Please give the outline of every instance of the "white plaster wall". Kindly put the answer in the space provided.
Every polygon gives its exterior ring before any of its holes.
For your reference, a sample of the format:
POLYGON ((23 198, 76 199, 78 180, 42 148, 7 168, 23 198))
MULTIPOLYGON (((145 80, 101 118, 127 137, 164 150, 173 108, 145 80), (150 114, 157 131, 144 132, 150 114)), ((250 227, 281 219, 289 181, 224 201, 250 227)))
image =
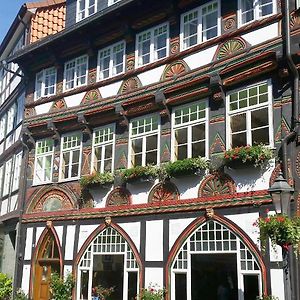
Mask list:
POLYGON ((74 225, 70 225, 65 229, 67 230, 66 235, 65 253, 65 260, 73 260, 74 241, 75 236, 75 232, 76 226, 74 225))
POLYGON ((121 87, 122 81, 118 81, 118 82, 113 83, 109 85, 104 86, 99 88, 101 95, 104 98, 116 95, 121 87))
POLYGON ((26 236, 25 249, 24 260, 30 260, 31 258, 32 249, 33 239, 33 228, 27 228, 26 236))
POLYGON ((99 225, 81 225, 79 231, 80 229, 79 236, 78 247, 78 251, 80 250, 83 244, 90 235, 98 226, 99 225))
POLYGON ((1 215, 3 215, 7 213, 8 200, 6 199, 7 200, 3 200, 1 204, 1 215))
POLYGON ((159 82, 166 65, 163 65, 145 72, 144 72, 137 76, 140 80, 142 84, 142 86, 144 86, 158 82, 159 82))
POLYGON ((16 129, 15 134, 15 141, 19 140, 21 132, 22 126, 20 126, 16 129))
POLYGON ((79 106, 83 98, 86 93, 87 92, 81 92, 83 93, 79 93, 71 96, 65 97, 64 98, 65 102, 68 108, 69 107, 79 106))
POLYGON ((173 246, 177 239, 180 235, 185 229, 189 224, 195 220, 195 218, 189 218, 185 219, 178 219, 170 220, 169 223, 169 250, 171 250, 172 246, 173 246))
POLYGON ((158 289, 163 288, 163 280, 164 272, 163 268, 145 268, 145 287, 148 288, 150 284, 152 286, 153 286, 158 289))
POLYGON ((184 60, 190 68, 192 70, 205 65, 211 62, 213 58, 215 53, 218 46, 217 45, 206 49, 190 55, 184 58, 184 60))
POLYGON ((30 280, 31 266, 29 265, 24 265, 23 267, 22 282, 21 287, 25 294, 28 294, 29 292, 29 284, 30 280))
POLYGON ((198 193, 199 187, 203 177, 197 176, 182 176, 177 178, 172 178, 172 180, 171 181, 175 184, 179 191, 181 200, 186 199, 198 198, 198 193))
POLYGON ((16 208, 17 204, 18 194, 12 196, 11 197, 10 212, 16 210, 17 206, 16 208))
POLYGON ((131 239, 135 245, 138 251, 140 251, 140 222, 133 222, 131 223, 124 223, 118 224, 128 235, 131 239))
POLYGON ((259 236, 259 232, 256 226, 253 225, 255 221, 259 218, 259 213, 254 212, 256 213, 251 213, 232 215, 226 215, 226 217, 232 221, 247 233, 247 234, 256 245, 259 246, 259 242, 258 240, 259 236))
POLYGON ((103 208, 107 205, 106 204, 107 197, 109 194, 113 189, 113 185, 109 188, 111 189, 97 188, 93 188, 89 190, 93 198, 94 202, 94 206, 97 208, 103 208))
POLYGON ((62 245, 63 233, 63 226, 56 226, 54 227, 59 239, 60 243, 60 245, 62 245))
POLYGON ((162 261, 163 259, 163 221, 161 220, 157 220, 153 221, 147 221, 146 224, 146 248, 145 255, 146 261, 162 261))
POLYGON ((270 25, 264 27, 250 32, 241 36, 243 38, 249 43, 253 46, 264 42, 268 40, 272 39, 278 36, 279 35, 278 28, 278 23, 274 23, 270 25))
POLYGON ((45 228, 46 227, 38 227, 36 230, 36 244, 37 244, 42 233, 45 228))
POLYGON ((275 161, 273 158, 270 162, 269 166, 261 168, 260 167, 254 168, 256 167, 248 167, 244 169, 240 169, 236 170, 227 167, 225 172, 232 177, 236 184, 237 192, 247 192, 260 190, 264 190, 269 188, 269 181, 275 166, 275 161))
POLYGON ((283 270, 281 269, 272 269, 270 270, 271 284, 271 294, 279 298, 279 300, 284 300, 284 279, 283 270))
POLYGON ((149 182, 136 182, 133 184, 128 184, 127 186, 128 190, 132 193, 132 204, 140 204, 147 203, 148 201, 148 197, 149 193, 152 188, 153 183, 149 182))
POLYGON ((4 142, 0 144, 0 155, 3 153, 4 149, 4 142))
POLYGON ((51 102, 43 104, 42 104, 35 107, 36 113, 38 115, 46 113, 48 113, 53 103, 51 102))
POLYGON ((67 275, 72 273, 72 265, 64 265, 64 277, 66 278, 67 275))

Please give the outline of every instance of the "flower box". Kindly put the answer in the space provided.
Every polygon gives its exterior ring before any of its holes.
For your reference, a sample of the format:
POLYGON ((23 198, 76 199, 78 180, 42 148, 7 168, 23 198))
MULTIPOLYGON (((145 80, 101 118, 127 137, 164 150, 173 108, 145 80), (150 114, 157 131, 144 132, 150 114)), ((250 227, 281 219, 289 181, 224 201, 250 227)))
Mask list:
POLYGON ((101 173, 97 172, 92 173, 92 174, 81 177, 80 182, 82 189, 96 189, 100 188, 105 189, 109 189, 113 183, 114 181, 114 176, 112 173, 108 172, 101 173))
POLYGON ((138 166, 131 168, 123 170, 122 171, 121 169, 119 174, 123 182, 128 183, 143 182, 151 182, 155 180, 157 178, 158 174, 158 166, 148 165, 146 166, 138 166))

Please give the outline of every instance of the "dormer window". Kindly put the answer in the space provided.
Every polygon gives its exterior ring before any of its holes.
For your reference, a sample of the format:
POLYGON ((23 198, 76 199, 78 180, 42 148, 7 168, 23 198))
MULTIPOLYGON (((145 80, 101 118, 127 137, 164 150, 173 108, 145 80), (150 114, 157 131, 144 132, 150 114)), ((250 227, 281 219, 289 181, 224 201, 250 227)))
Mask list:
POLYGON ((169 50, 169 27, 168 23, 167 23, 154 27, 138 34, 136 40, 136 59, 138 67, 146 64, 151 63, 168 56, 169 50))
POLYGON ((181 17, 181 49, 184 50, 197 44, 204 42, 217 36, 220 34, 220 6, 219 1, 212 1, 185 13, 181 17))
POLYGON ((239 0, 239 9, 238 13, 239 19, 239 24, 242 25, 246 24, 255 20, 257 20, 270 15, 274 14, 276 9, 276 1, 274 0, 239 0))
POLYGON ((76 18, 77 22, 82 20, 92 15, 98 11, 100 11, 106 8, 107 7, 112 5, 122 0, 108 0, 104 1, 94 0, 77 0, 77 16, 76 18))
POLYGON ((56 80, 57 72, 55 67, 51 67, 51 68, 44 69, 40 71, 40 72, 36 74, 35 95, 36 100, 42 97, 46 97, 52 95, 54 95, 56 90, 56 80))
POLYGON ((65 63, 64 82, 64 89, 65 91, 85 85, 87 83, 88 67, 88 57, 89 56, 85 55, 69 61, 65 63))

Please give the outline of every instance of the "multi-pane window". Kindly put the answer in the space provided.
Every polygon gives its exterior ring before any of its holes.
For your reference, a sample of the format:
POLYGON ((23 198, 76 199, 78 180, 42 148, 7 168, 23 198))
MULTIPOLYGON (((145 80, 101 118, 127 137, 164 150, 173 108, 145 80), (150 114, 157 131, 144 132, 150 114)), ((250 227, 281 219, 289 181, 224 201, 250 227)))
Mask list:
POLYGON ((179 160, 187 158, 196 157, 200 156, 204 157, 206 156, 207 126, 207 105, 206 101, 203 101, 191 104, 180 107, 174 109, 172 117, 173 129, 173 160, 179 160))
POLYGON ((77 133, 77 134, 64 135, 61 139, 61 146, 60 179, 63 180, 67 179, 78 178, 80 174, 81 147, 81 134, 77 133))
POLYGON ((43 70, 36 74, 35 95, 35 99, 39 99, 39 98, 48 96, 53 95, 55 94, 56 76, 56 69, 55 67, 51 67, 43 70))
POLYGON ((97 0, 77 0, 77 16, 76 18, 77 22, 91 15, 92 15, 98 11, 102 10, 109 6, 114 4, 115 3, 121 1, 119 0, 107 0, 103 1, 97 0))
POLYGON ((241 25, 267 16, 272 14, 275 13, 276 5, 277 5, 275 0, 239 0, 239 21, 241 25))
POLYGON ((53 157, 54 147, 53 140, 49 139, 45 139, 36 142, 35 168, 34 177, 34 184, 39 184, 49 182, 53 181, 52 180, 53 157))
POLYGON ((106 78, 114 76, 123 72, 124 72, 125 50, 125 42, 120 42, 104 49, 99 51, 98 54, 98 80, 106 79, 106 78))
POLYGON ((22 151, 15 156, 14 167, 13 180, 12 187, 12 191, 16 191, 19 187, 20 177, 21 166, 22 160, 22 151))
POLYGON ((269 86, 268 82, 263 82, 235 91, 229 94, 227 98, 227 105, 228 117, 227 128, 229 133, 229 137, 227 146, 232 147, 261 144, 272 145, 273 141, 272 136, 271 91, 271 86, 269 86))
POLYGON ((155 164, 155 165, 159 163, 159 121, 158 116, 153 115, 141 118, 134 120, 130 123, 130 143, 131 165, 133 167, 139 165, 144 166, 148 164, 155 164))
POLYGON ((64 82, 64 88, 65 90, 69 90, 86 84, 87 83, 88 65, 88 57, 89 56, 85 55, 69 61, 65 63, 64 82))
POLYGON ((169 47, 168 43, 169 37, 169 28, 168 24, 163 24, 156 27, 152 28, 137 35, 136 42, 136 56, 137 66, 141 66, 155 61, 165 57, 168 55, 169 47))
POLYGON ((5 165, 4 177, 3 188, 3 195, 1 196, 7 196, 10 191, 11 174, 12 168, 12 164, 13 160, 12 158, 6 162, 5 165))
POLYGON ((103 127, 95 130, 93 134, 93 171, 103 172, 107 171, 111 172, 113 169, 114 142, 114 125, 103 127))
POLYGON ((206 4, 186 13, 182 15, 181 20, 181 48, 186 49, 192 46, 200 43, 215 37, 220 34, 220 6, 219 1, 213 1, 206 4))

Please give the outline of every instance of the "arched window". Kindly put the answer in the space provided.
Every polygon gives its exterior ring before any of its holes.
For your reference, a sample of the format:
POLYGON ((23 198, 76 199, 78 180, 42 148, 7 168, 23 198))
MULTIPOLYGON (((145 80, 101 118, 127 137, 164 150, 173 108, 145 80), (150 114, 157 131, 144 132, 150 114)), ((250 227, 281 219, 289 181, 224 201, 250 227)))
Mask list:
POLYGON ((205 299, 210 300, 219 299, 250 300, 261 294, 262 290, 262 273, 259 265, 253 254, 242 240, 232 231, 229 228, 215 220, 209 220, 196 229, 184 242, 176 255, 174 260, 171 265, 171 300, 192 300, 205 299))
POLYGON ((113 227, 108 227, 100 233, 96 237, 87 248, 83 254, 79 262, 78 268, 77 299, 84 300, 91 300, 96 288, 101 286, 106 289, 113 288, 115 289, 108 299, 115 300, 130 300, 134 299, 138 292, 139 284, 139 277, 140 269, 134 254, 126 239, 118 233, 113 227))

